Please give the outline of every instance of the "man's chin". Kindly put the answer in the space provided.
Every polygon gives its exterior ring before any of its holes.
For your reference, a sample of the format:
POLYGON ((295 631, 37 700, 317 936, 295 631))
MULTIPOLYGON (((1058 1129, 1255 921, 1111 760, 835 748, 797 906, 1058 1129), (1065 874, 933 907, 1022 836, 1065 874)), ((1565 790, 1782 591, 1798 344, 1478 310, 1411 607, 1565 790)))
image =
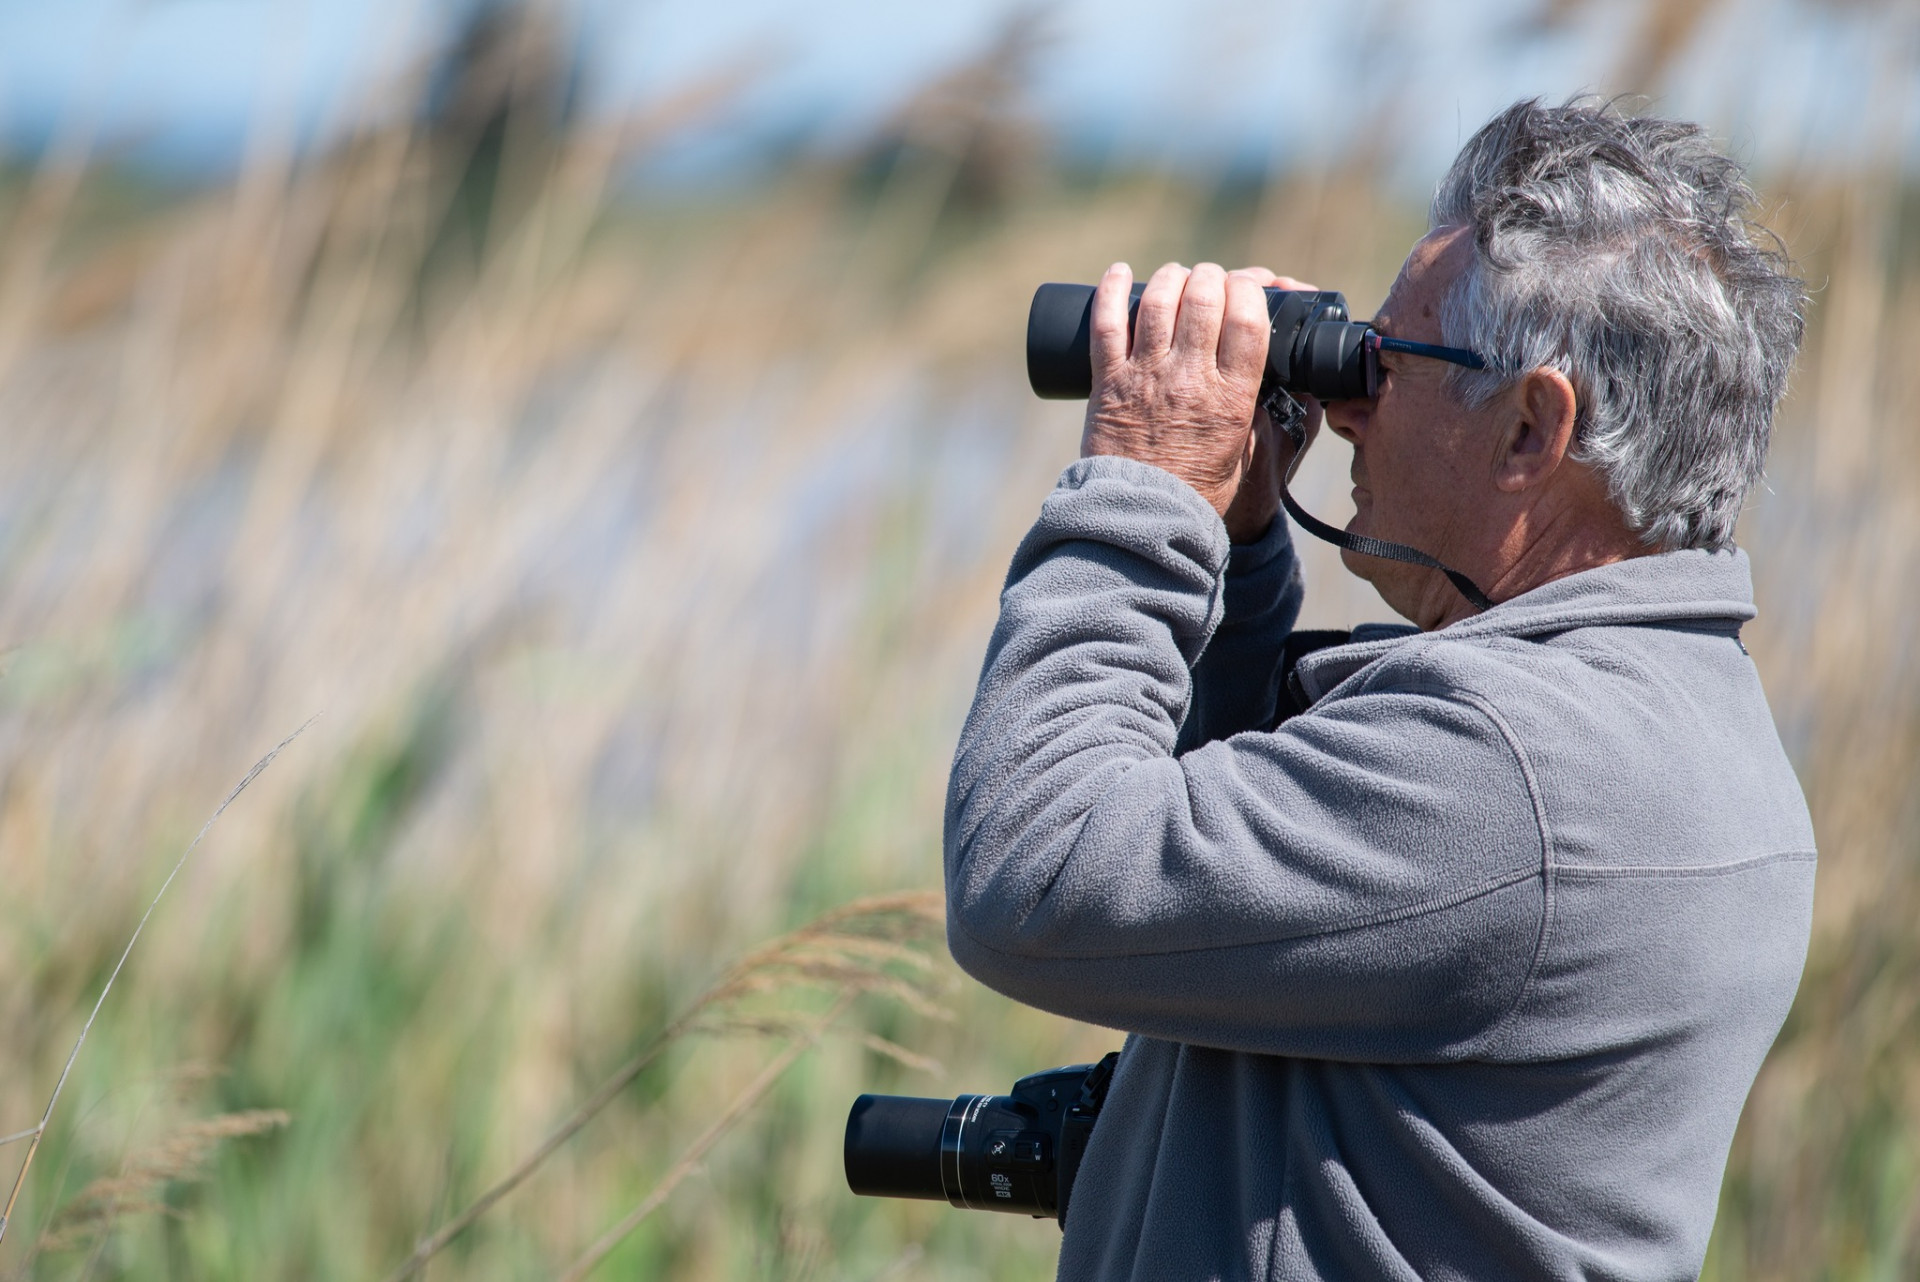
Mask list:
MULTIPOLYGON (((1341 562, 1348 572, 1365 581, 1372 582, 1382 564, 1381 560, 1343 547, 1340 551, 1341 562)), ((1363 512, 1356 512, 1343 528, 1346 533, 1358 537, 1372 537, 1363 512)))
POLYGON ((1372 582, 1381 564, 1380 559, 1345 548, 1340 548, 1339 555, 1342 563, 1348 572, 1364 581, 1372 582))

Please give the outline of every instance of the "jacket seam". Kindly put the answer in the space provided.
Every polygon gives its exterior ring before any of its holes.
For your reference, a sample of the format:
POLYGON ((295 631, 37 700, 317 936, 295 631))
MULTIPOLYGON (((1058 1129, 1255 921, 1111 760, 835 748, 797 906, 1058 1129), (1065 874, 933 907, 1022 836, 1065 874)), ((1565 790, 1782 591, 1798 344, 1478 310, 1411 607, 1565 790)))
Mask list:
POLYGON ((1493 614, 1476 616, 1435 634, 1453 631, 1454 638, 1465 639, 1499 636, 1520 638, 1587 627, 1626 626, 1669 623, 1678 620, 1719 620, 1747 622, 1756 616, 1752 604, 1730 599, 1662 603, 1591 604, 1559 608, 1537 607, 1504 620, 1493 614))
POLYGON ((1477 708, 1493 723, 1512 754, 1521 773, 1533 807, 1540 847, 1540 877, 1542 885, 1541 921, 1532 958, 1519 988, 1508 1008, 1471 1041, 1489 1049, 1515 1019, 1535 983, 1551 945, 1556 917, 1555 879, 1558 868, 1553 857, 1553 840, 1543 795, 1530 759, 1511 726, 1489 701, 1469 691, 1453 691, 1452 697, 1477 708))
POLYGON ((1620 866, 1569 864, 1557 864, 1558 875, 1587 879, 1668 879, 1701 878, 1731 875, 1780 863, 1817 861, 1817 852, 1812 849, 1792 849, 1743 858, 1710 865, 1636 865, 1620 866))
POLYGON ((1091 952, 1067 952, 1055 950, 1025 950, 999 947, 980 938, 962 922, 953 923, 970 942, 995 955, 1023 960, 1076 962, 1178 956, 1266 947, 1329 936, 1412 919, 1444 911, 1540 877, 1538 870, 1530 869, 1503 874, 1440 898, 1323 928, 1244 940, 1183 947, 1091 952))
MULTIPOLYGON (((1534 641, 1592 627, 1644 627, 1682 630, 1707 635, 1726 635, 1738 640, 1739 629, 1754 617, 1750 605, 1729 612, 1738 602, 1719 602, 1706 605, 1632 606, 1586 607, 1556 615, 1541 615, 1482 624, 1477 617, 1435 632, 1354 642, 1337 649, 1354 651, 1342 660, 1355 664, 1340 680, 1321 687, 1311 700, 1315 704, 1409 641, 1480 643, 1495 640, 1534 641)), ((1318 687, 1321 679, 1312 670, 1333 660, 1330 652, 1324 661, 1317 655, 1302 665, 1300 678, 1304 687, 1310 680, 1318 687)))

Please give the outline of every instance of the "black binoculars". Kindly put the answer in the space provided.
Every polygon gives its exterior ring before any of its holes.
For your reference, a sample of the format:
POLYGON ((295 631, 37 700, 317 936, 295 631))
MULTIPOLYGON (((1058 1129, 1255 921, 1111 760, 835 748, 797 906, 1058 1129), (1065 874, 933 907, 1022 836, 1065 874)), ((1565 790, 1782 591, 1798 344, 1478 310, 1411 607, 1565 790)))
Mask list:
MULTIPOLYGON (((1377 376, 1367 340, 1373 329, 1368 323, 1351 321, 1343 294, 1333 291, 1308 292, 1269 288, 1265 292, 1271 329, 1262 396, 1277 388, 1296 395, 1309 395, 1324 401, 1372 396, 1377 376)), ((1093 286, 1051 283, 1039 286, 1031 303, 1027 333, 1027 366, 1031 388, 1040 397, 1050 399, 1085 399, 1091 392, 1090 327, 1093 286)), ((1128 321, 1130 333, 1144 285, 1133 286, 1128 321)))

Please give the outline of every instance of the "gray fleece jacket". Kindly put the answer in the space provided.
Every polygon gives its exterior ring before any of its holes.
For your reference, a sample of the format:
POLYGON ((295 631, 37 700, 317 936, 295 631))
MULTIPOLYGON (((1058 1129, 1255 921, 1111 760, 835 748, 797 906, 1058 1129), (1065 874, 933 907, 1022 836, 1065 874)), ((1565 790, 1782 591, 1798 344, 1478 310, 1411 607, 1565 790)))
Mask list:
POLYGON ((1127 460, 1100 457, 1069 466, 1013 560, 983 672, 953 769, 945 824, 950 949, 971 975, 1019 1001, 1131 1033, 1076 1185, 1058 1271, 1063 1280, 1690 1279, 1700 1270, 1737 1114, 1796 989, 1809 931, 1815 852, 1809 816, 1738 631, 1755 612, 1743 553, 1655 555, 1567 577, 1432 634, 1381 626, 1283 665, 1302 589, 1283 521, 1262 543, 1233 549, 1213 510, 1171 474, 1127 460))

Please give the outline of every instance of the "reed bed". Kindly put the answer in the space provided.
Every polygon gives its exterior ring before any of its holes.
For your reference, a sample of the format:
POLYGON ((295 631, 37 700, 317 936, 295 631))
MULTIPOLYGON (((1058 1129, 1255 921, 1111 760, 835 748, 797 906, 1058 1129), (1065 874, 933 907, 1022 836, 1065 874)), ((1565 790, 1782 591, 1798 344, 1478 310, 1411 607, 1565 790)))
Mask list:
MULTIPOLYGON (((0 646, 0 1029, 0 1134, 33 1125, 97 991, 184 837, 243 767, 290 726, 323 714, 211 835, 158 915, 87 1045, 0 1253, 0 1270, 37 1278, 614 1277, 997 1278, 1050 1276, 1053 1226, 846 1195, 837 1151, 847 1103, 862 1089, 949 1095, 1111 1049, 1119 1035, 1026 1012, 960 979, 931 932, 943 780, 1011 548, 1075 446, 1075 410, 1030 399, 1018 357, 1026 299, 1040 279, 1091 279, 1111 258, 1255 261, 1345 290, 1360 308, 1380 298, 1422 216, 1368 161, 1263 178, 1057 166, 1006 107, 999 59, 932 88, 857 155, 790 159, 739 190, 698 196, 631 186, 633 159, 727 97, 725 76, 612 125, 569 124, 516 79, 503 116, 419 117, 407 82, 327 153, 296 157, 268 127, 231 183, 158 191, 66 145, 0 187, 0 646)), ((1747 636, 1812 804, 1823 850, 1816 941, 1798 1006, 1750 1101, 1727 1181, 1709 1277, 1883 1279, 1920 1268, 1920 803, 1920 604, 1920 366, 1920 206, 1890 163, 1858 172, 1765 174, 1778 227, 1818 288, 1810 342, 1778 430, 1770 483, 1745 518, 1763 612, 1747 636)), ((1309 546, 1309 626, 1385 617, 1376 597, 1309 546)), ((1338 520, 1346 461, 1330 438, 1307 467, 1302 498, 1338 520)))

